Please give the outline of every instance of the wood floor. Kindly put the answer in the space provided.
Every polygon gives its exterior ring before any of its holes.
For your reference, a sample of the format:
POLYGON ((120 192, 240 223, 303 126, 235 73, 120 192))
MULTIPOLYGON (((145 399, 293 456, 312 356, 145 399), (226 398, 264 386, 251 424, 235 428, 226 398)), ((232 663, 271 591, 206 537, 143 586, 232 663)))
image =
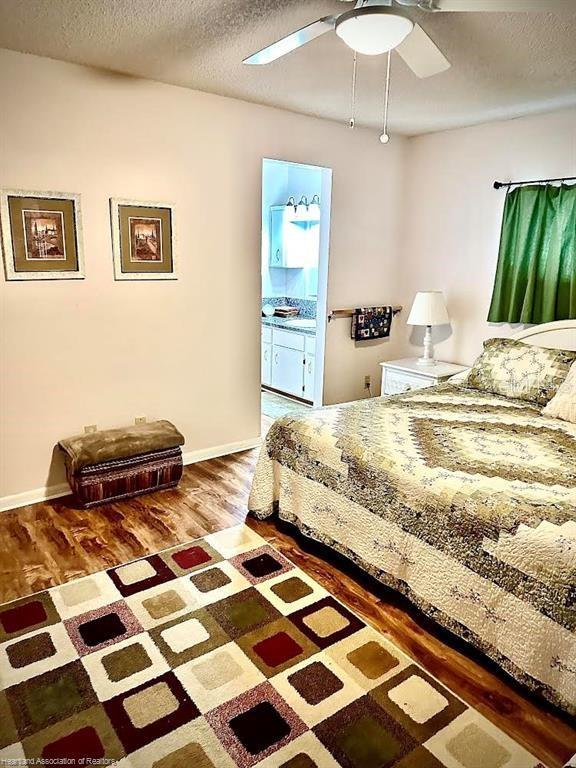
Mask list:
MULTIPOLYGON (((258 451, 249 451, 188 466, 178 489, 85 511, 76 510, 68 506, 66 498, 33 505, 0 514, 0 603, 80 577, 241 522, 246 518, 247 497, 258 451)), ((376 584, 351 567, 339 562, 335 565, 326 562, 327 553, 294 533, 269 521, 262 522, 248 518, 247 523, 295 563, 411 656, 458 695, 531 751, 550 768, 560 768, 576 751, 576 731, 565 717, 544 704, 530 699, 498 669, 449 634, 437 628, 401 597, 376 584)))

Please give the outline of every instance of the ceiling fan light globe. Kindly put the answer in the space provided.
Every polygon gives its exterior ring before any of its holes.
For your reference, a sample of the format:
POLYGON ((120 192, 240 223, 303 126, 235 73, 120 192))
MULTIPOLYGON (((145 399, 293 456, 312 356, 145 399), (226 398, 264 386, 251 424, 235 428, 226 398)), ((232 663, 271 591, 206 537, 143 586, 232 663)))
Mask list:
POLYGON ((408 18, 400 14, 387 12, 383 13, 384 8, 376 7, 368 7, 347 13, 340 17, 336 25, 336 33, 352 50, 365 55, 379 55, 395 48, 402 42, 413 29, 413 22, 408 18))

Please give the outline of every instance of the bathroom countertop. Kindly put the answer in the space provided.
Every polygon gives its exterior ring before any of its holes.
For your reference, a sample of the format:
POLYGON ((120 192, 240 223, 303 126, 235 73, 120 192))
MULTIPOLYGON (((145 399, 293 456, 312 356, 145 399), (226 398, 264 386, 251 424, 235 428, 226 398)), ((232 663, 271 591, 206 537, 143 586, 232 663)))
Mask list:
POLYGON ((290 318, 284 318, 275 316, 267 317, 262 316, 261 321, 263 325, 280 328, 284 330, 295 332, 309 336, 316 336, 316 327, 308 328, 296 326, 290 323, 290 318))

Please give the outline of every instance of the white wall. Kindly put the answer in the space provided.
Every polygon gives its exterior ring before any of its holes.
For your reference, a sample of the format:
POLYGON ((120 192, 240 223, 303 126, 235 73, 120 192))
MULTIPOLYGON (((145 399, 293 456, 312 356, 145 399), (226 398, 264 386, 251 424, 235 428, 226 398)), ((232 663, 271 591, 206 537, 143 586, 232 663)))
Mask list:
MULTIPOLYGON (((371 157, 356 157, 356 172, 366 181, 353 189, 346 184, 338 169, 334 170, 331 229, 331 249, 328 286, 328 309, 341 309, 402 303, 402 219, 403 191, 406 180, 406 141, 396 136, 386 147, 378 142, 378 134, 371 132, 371 140, 377 142, 381 151, 373 156, 374 166, 370 165, 371 157), (378 180, 377 184, 368 183, 375 173, 378 180), (335 257, 335 241, 339 256, 335 257)), ((324 400, 327 404, 365 397, 364 376, 371 375, 373 393, 378 394, 380 383, 380 361, 397 358, 403 354, 402 343, 404 322, 407 316, 406 310, 393 321, 391 338, 355 343, 350 338, 351 324, 350 318, 333 320, 327 328, 324 379, 324 400)))
MULTIPOLYGON (((408 309, 417 290, 439 289, 444 291, 449 312, 453 320, 451 329, 435 328, 436 358, 470 364, 480 352, 482 341, 492 336, 509 336, 515 329, 507 324, 490 324, 486 321, 492 292, 497 259, 505 190, 493 190, 493 180, 523 180, 576 176, 576 109, 412 138, 408 144, 402 235, 402 300, 408 309)), ((402 323, 399 327, 406 341, 408 354, 421 354, 422 329, 412 332, 402 323)))
MULTIPOLYGON (((331 308, 398 299, 399 208, 405 141, 399 138, 383 149, 375 133, 260 106, 12 52, 0 50, 0 187, 77 192, 82 196, 86 277, 84 281, 0 282, 1 385, 0 498, 60 483, 64 476, 60 457, 52 452, 58 440, 94 423, 102 428, 131 424, 135 416, 171 419, 186 435, 186 452, 232 446, 256 439, 260 426, 260 211, 262 158, 269 157, 330 167, 334 169, 329 290, 331 308), (108 204, 109 197, 174 202, 178 234, 179 280, 160 282, 114 282, 108 204)), ((349 321, 337 321, 327 334, 326 396, 329 403, 361 396, 364 373, 378 374, 378 362, 392 346, 384 344, 356 351, 349 337, 349 321)))

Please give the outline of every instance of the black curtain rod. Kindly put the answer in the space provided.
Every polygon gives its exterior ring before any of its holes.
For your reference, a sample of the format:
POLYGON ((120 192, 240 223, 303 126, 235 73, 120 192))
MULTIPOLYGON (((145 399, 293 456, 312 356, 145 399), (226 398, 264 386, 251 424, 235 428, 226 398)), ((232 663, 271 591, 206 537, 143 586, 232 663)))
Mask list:
POLYGON ((532 184, 547 183, 567 181, 571 181, 576 180, 576 177, 564 177, 552 179, 545 179, 525 181, 517 181, 505 182, 495 181, 493 184, 494 189, 499 189, 503 187, 519 186, 524 185, 532 184))

